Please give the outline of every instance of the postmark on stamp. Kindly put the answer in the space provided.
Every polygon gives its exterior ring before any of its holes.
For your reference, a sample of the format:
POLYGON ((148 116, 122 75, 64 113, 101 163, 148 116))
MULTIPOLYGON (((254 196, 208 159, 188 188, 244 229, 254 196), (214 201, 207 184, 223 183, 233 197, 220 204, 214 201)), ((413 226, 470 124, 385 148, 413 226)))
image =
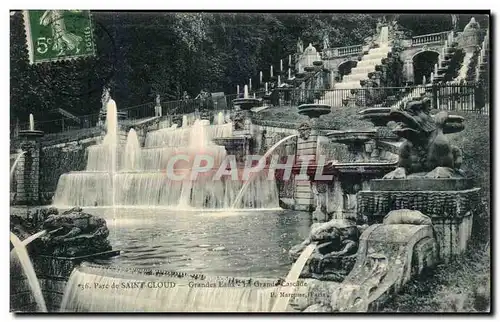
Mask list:
POLYGON ((30 64, 68 60, 86 57, 95 56, 95 43, 93 35, 93 30, 90 10, 23 10, 30 64))

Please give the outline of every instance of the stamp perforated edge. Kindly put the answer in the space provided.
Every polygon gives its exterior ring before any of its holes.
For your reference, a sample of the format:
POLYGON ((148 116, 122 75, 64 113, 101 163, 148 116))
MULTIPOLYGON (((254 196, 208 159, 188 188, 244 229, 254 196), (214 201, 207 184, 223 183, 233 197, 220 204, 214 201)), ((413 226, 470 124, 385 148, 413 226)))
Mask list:
POLYGON ((34 58, 32 40, 31 28, 29 16, 29 10, 23 10, 23 14, 24 26, 25 30, 26 42, 28 49, 29 60, 30 64, 34 64, 34 58))
POLYGON ((89 26, 91 30, 92 52, 88 54, 74 55, 66 56, 54 59, 44 59, 35 61, 34 58, 32 38, 30 21, 29 16, 29 10, 23 10, 24 29, 25 29, 26 42, 28 49, 29 62, 31 65, 36 64, 34 65, 45 63, 55 63, 63 61, 69 61, 82 59, 86 59, 91 57, 95 57, 96 53, 96 48, 94 36, 95 32, 94 25, 91 12, 87 9, 88 15, 89 26))

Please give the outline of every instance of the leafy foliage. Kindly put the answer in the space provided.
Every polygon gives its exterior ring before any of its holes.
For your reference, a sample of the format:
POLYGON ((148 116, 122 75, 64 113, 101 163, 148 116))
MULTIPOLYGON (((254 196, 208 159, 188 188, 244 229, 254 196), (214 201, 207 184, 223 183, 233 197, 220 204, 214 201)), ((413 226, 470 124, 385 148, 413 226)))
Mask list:
POLYGON ((356 14, 330 15, 319 14, 237 13, 155 13, 93 12, 96 44, 98 51, 97 58, 37 65, 29 65, 23 20, 21 12, 11 15, 11 119, 26 122, 29 113, 33 112, 38 120, 53 119, 55 115, 45 113, 59 107, 78 115, 97 113, 100 107, 101 87, 106 84, 111 86, 113 97, 121 108, 132 106, 151 101, 156 93, 160 93, 163 100, 179 99, 186 90, 193 98, 203 89, 210 91, 234 92, 236 84, 245 84, 252 77, 255 85, 259 71, 263 70, 266 78, 271 63, 279 64, 279 59, 285 59, 295 51, 297 39, 301 37, 304 41, 319 45, 325 33, 329 35, 333 47, 361 43, 366 34, 373 31, 375 18, 368 15, 356 14))
MULTIPOLYGON (((18 12, 10 16, 11 32, 10 60, 11 64, 11 120, 27 121, 29 112, 34 113, 38 122, 56 117, 46 112, 58 108, 63 108, 77 115, 98 113, 102 86, 110 84, 112 96, 117 102, 120 109, 153 101, 155 94, 160 93, 163 101, 180 99, 185 91, 193 98, 203 89, 211 92, 220 91, 233 94, 237 84, 247 84, 250 77, 257 86, 259 71, 263 71, 265 80, 269 75, 270 64, 274 64, 275 71, 279 69, 279 60, 283 58, 286 68, 288 55, 295 53, 297 41, 300 37, 306 47, 310 42, 319 49, 323 47, 323 39, 327 35, 331 47, 361 44, 375 32, 376 23, 381 14, 363 14, 283 13, 177 12, 173 13, 143 12, 93 12, 95 40, 98 54, 93 58, 33 66, 29 64, 22 14, 18 12)), ((449 30, 449 22, 443 22, 443 17, 426 17, 419 15, 400 17, 403 27, 416 33, 449 30)), ((468 19, 460 17, 460 24, 468 19)))

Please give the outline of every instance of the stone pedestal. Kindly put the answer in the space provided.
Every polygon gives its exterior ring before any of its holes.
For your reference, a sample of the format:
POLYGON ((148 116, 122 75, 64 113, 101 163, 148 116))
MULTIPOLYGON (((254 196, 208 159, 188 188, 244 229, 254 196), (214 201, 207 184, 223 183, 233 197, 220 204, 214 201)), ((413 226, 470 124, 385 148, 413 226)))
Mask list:
POLYGON ((227 152, 227 155, 234 155, 238 163, 244 163, 246 160, 246 156, 250 155, 253 152, 251 148, 252 144, 252 137, 243 135, 238 136, 223 138, 216 138, 212 141, 218 145, 224 146, 227 152))
MULTIPOLYGON (((300 174, 295 176, 295 192, 294 196, 296 205, 295 210, 310 211, 315 208, 315 202, 314 195, 312 191, 312 184, 308 177, 299 179, 300 174)), ((312 129, 309 136, 305 137, 303 136, 298 138, 297 143, 297 162, 301 162, 301 158, 307 158, 310 165, 316 161, 317 145, 317 130, 312 129)))
POLYGON ((311 182, 313 192, 315 196, 316 205, 313 214, 312 212, 313 222, 325 222, 329 219, 327 211, 327 193, 328 187, 326 183, 318 182, 311 182))
POLYGON ((20 149, 24 152, 19 161, 15 172, 16 190, 16 194, 13 203, 19 205, 38 205, 40 197, 39 182, 40 146, 41 148, 40 139, 44 134, 42 131, 19 131, 19 137, 21 138, 20 149))
POLYGON ((481 203, 480 188, 472 188, 469 181, 465 179, 432 179, 417 178, 413 179, 387 180, 371 180, 371 191, 360 191, 357 196, 358 202, 357 212, 359 216, 366 216, 371 223, 380 222, 387 213, 392 210, 403 209, 417 210, 430 217, 432 221, 439 250, 439 257, 441 261, 447 262, 455 256, 463 252, 471 235, 472 221, 473 215, 479 212, 481 203))

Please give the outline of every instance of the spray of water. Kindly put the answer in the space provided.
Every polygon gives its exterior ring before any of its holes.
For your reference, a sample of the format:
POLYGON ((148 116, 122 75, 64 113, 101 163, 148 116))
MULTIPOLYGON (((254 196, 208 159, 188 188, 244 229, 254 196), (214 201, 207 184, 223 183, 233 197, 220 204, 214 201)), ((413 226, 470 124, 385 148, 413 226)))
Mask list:
POLYGON ((136 131, 133 129, 131 129, 128 134, 123 157, 123 170, 128 171, 134 171, 138 170, 142 168, 142 164, 141 151, 139 140, 136 131))
POLYGON ((47 312, 46 304, 42 293, 40 285, 38 280, 32 263, 29 257, 28 253, 24 244, 19 239, 16 235, 11 232, 10 235, 10 240, 13 246, 13 252, 16 254, 20 264, 28 280, 28 283, 38 307, 41 312, 47 312))
MULTIPOLYGON (((286 137, 279 141, 275 144, 262 156, 258 162, 258 164, 260 164, 266 160, 275 150, 278 147, 283 143, 288 140, 297 136, 297 134, 293 134, 286 137)), ((251 183, 253 178, 256 178, 254 177, 250 177, 243 185, 237 196, 234 201, 231 208, 237 208, 240 204, 242 198, 251 183)))
POLYGON ((10 180, 12 181, 17 165, 25 153, 25 151, 21 151, 17 156, 10 170, 10 180))
POLYGON ((33 114, 30 114, 29 117, 29 129, 30 131, 34 131, 35 129, 34 118, 33 114))

